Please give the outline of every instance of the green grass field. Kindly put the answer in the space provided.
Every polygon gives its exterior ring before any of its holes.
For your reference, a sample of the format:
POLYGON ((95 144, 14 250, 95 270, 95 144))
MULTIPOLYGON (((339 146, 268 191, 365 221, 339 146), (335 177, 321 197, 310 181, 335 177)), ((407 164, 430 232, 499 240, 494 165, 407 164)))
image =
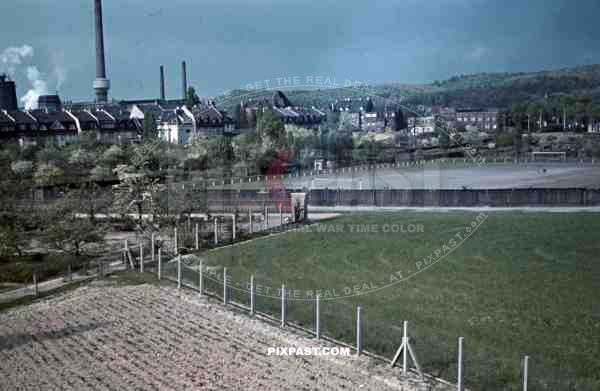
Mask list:
MULTIPOLYGON (((307 298, 307 290, 321 290, 341 297, 322 301, 321 309, 323 329, 326 334, 354 343, 355 306, 363 306, 365 348, 391 358, 401 341, 402 321, 407 319, 417 356, 427 372, 455 381, 457 337, 465 337, 465 383, 474 390, 520 390, 521 358, 526 354, 530 356, 530 390, 600 390, 600 235, 600 214, 491 213, 465 240, 459 241, 457 234, 464 238, 468 227, 477 220, 478 213, 412 213, 346 215, 325 223, 341 232, 292 232, 261 239, 203 254, 209 264, 226 266, 233 277, 233 298, 248 302, 247 294, 241 290, 252 273, 264 294, 277 295, 276 289, 284 282, 288 288, 300 291, 298 298, 307 298), (423 225, 424 232, 404 233, 381 232, 384 224, 423 225), (437 250, 442 254, 445 246, 452 249, 444 258, 417 274, 417 261, 424 268, 425 260, 437 250), (377 225, 379 233, 349 232, 352 224, 377 225), (390 275, 399 272, 407 279, 390 286, 390 275), (345 295, 348 288, 353 292, 357 285, 362 296, 345 295), (449 241, 454 238, 459 244, 452 247, 449 241)), ((314 310, 312 300, 289 300, 288 315, 290 320, 312 328, 314 310)), ((275 297, 258 296, 257 308, 278 316, 280 301, 275 297)))

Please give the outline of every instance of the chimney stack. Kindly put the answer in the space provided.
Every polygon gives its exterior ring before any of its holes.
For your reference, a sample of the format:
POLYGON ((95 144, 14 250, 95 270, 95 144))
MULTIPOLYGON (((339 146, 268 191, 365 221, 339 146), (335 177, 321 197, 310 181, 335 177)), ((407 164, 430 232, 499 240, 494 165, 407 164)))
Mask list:
POLYGON ((101 0, 95 0, 95 30, 96 52, 96 78, 93 84, 97 103, 104 103, 108 101, 108 91, 110 87, 110 82, 106 77, 104 46, 103 32, 102 11, 102 4, 101 0))
POLYGON ((161 65, 160 68, 160 99, 163 101, 165 101, 165 87, 164 70, 164 66, 161 65))
POLYGON ((10 111, 18 109, 17 103, 16 86, 14 81, 9 80, 7 74, 0 74, 0 110, 6 110, 10 111))
POLYGON ((186 100, 187 96, 187 78, 186 63, 184 60, 182 63, 182 78, 183 98, 181 99, 186 100))

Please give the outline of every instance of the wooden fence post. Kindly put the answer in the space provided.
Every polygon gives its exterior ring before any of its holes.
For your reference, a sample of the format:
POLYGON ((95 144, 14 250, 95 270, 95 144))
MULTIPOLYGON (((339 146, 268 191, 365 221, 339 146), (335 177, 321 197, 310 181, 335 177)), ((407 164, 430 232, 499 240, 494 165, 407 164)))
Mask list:
POLYGON ((458 357, 457 372, 458 370, 457 377, 457 390, 459 391, 463 391, 463 343, 464 339, 463 337, 459 337, 458 342, 458 357))
POLYGON ((357 355, 360 355, 362 350, 362 323, 361 314, 362 310, 361 306, 357 306, 356 328, 356 345, 357 355))
POLYGON ((285 305, 286 307, 285 290, 285 284, 282 284, 281 293, 281 328, 285 327, 286 321, 286 310, 285 305))

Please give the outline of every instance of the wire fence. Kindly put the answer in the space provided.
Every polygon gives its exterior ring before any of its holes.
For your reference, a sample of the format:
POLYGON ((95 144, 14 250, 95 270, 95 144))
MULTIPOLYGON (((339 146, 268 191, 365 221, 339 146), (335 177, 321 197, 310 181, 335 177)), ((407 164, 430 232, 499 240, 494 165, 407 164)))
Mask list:
POLYGON ((359 307, 358 301, 328 300, 320 296, 310 299, 294 300, 294 291, 283 284, 273 288, 268 296, 263 287, 272 285, 272 281, 262 281, 251 275, 241 276, 235 270, 203 264, 199 258, 192 254, 177 254, 178 251, 145 238, 135 245, 125 241, 121 249, 107 253, 103 258, 80 269, 68 268, 59 277, 41 282, 36 275, 25 286, 13 291, 0 293, 0 303, 3 296, 13 299, 29 295, 37 295, 77 281, 83 281, 121 270, 131 270, 154 273, 158 279, 170 280, 180 288, 188 288, 245 311, 249 314, 263 317, 285 328, 297 329, 312 336, 353 348, 355 354, 364 354, 399 366, 403 372, 417 373, 424 377, 451 384, 459 390, 463 389, 465 382, 481 389, 544 389, 545 382, 529 375, 529 357, 515 355, 512 366, 479 346, 470 346, 468 341, 444 332, 444 325, 437 324, 433 327, 422 320, 408 322, 408 327, 404 326, 404 315, 399 313, 394 323, 373 308, 359 307))
POLYGON ((161 250, 153 254, 148 252, 141 263, 139 257, 133 266, 138 270, 155 273, 158 278, 172 281, 179 288, 187 288, 216 299, 225 305, 231 305, 246 312, 250 315, 260 316, 284 328, 297 329, 314 337, 352 348, 356 354, 363 354, 398 366, 403 373, 417 374, 426 379, 444 383, 462 391, 466 382, 482 389, 497 389, 501 383, 504 389, 538 389, 540 384, 528 375, 529 356, 515 357, 514 365, 507 367, 501 360, 490 357, 489 353, 468 345, 462 337, 454 337, 442 332, 438 334, 431 333, 431 325, 417 322, 406 322, 399 315, 397 324, 390 324, 389 319, 383 319, 377 312, 340 300, 326 300, 321 297, 310 300, 293 300, 293 291, 283 285, 271 291, 271 296, 258 293, 262 282, 251 276, 234 280, 230 269, 205 265, 193 255, 170 254, 164 255, 161 250), (469 372, 470 368, 476 368, 479 373, 469 372))

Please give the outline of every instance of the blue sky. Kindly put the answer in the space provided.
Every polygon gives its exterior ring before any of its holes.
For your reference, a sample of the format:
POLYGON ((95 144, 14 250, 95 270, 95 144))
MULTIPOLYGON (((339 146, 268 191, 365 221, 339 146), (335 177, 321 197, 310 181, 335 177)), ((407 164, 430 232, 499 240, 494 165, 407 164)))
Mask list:
MULTIPOLYGON (((157 97, 158 93, 158 67, 162 64, 166 66, 167 96, 180 96, 180 61, 187 60, 190 83, 202 94, 216 94, 260 80, 309 75, 374 82, 397 81, 404 83, 424 83, 462 73, 551 69, 582 64, 600 63, 600 30, 596 19, 600 13, 600 0, 496 0, 396 0, 320 0, 316 1, 278 0, 104 0, 105 41, 107 53, 107 71, 112 83, 111 96, 117 98, 157 97)), ((14 72, 20 97, 32 86, 26 77, 26 66, 35 64, 51 92, 58 88, 63 99, 91 99, 94 74, 93 0, 2 0, 0 4, 0 52, 7 47, 29 45, 35 50, 14 72)))

